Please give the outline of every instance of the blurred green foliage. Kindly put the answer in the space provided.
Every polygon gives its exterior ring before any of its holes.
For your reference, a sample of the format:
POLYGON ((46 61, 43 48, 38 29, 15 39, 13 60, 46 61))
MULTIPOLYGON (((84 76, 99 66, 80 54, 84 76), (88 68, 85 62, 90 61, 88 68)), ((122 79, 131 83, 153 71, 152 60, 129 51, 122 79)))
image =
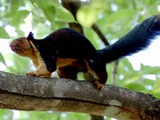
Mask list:
MULTIPOLYGON (((152 15, 159 13, 160 7, 160 2, 157 0, 118 0, 89 0, 86 2, 82 2, 82 6, 77 15, 79 21, 84 28, 85 35, 93 44, 97 49, 103 48, 104 46, 100 39, 96 34, 91 28, 92 24, 96 23, 109 41, 111 43, 121 37, 125 34, 137 24, 146 18, 152 15)), ((18 37, 23 36, 31 29, 34 33, 36 38, 41 38, 47 35, 51 32, 59 28, 68 27, 68 22, 75 22, 73 17, 70 12, 63 8, 61 4, 58 0, 46 0, 48 1, 30 0, 26 1, 22 0, 0 0, 0 38, 5 39, 14 38, 18 37), (12 27, 12 32, 9 31, 12 27)), ((159 67, 154 67, 141 65, 141 69, 138 71, 134 70, 132 65, 126 58, 120 61, 118 68, 118 72, 114 84, 137 91, 146 93, 150 93, 160 99, 160 72, 159 67), (152 76, 156 79, 150 79, 149 76, 152 76)), ((7 110, 0 110, 0 119, 5 120, 69 120, 89 120, 89 116, 85 114, 71 113, 42 112, 23 112, 7 110)), ((6 71, 18 74, 24 74, 31 69, 29 60, 25 58, 20 57, 12 53, 3 56, 0 50, 0 62, 4 64, 8 64, 4 61, 8 61, 12 64, 7 66, 6 71)), ((113 73, 114 63, 110 63, 107 68, 109 74, 109 78, 108 83, 113 83, 112 79, 113 73)))

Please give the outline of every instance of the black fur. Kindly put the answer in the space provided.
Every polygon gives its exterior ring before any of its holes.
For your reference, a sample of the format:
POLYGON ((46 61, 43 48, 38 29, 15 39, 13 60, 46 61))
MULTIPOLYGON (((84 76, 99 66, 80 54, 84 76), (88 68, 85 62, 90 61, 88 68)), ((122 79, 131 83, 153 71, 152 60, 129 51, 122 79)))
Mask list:
POLYGON ((34 40, 33 34, 34 33, 30 32, 27 38, 27 40, 32 40, 30 41, 34 40))
POLYGON ((49 41, 44 39, 42 40, 34 40, 33 43, 40 53, 46 64, 47 68, 50 72, 52 72, 56 70, 56 55, 54 51, 54 50, 51 49, 55 49, 51 47, 50 39, 49 41))
POLYGON ((156 36, 160 34, 160 15, 155 15, 145 20, 140 24, 136 26, 127 34, 123 37, 121 38, 116 42, 108 47, 98 51, 99 54, 104 63, 108 63, 112 61, 114 61, 118 59, 132 54, 144 49, 148 46, 149 46, 152 41, 156 36))

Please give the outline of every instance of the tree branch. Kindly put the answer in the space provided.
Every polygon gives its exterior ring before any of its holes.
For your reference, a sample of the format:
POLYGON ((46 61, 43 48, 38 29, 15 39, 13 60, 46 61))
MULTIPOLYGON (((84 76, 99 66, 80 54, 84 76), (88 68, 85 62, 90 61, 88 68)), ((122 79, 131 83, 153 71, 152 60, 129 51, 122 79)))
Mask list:
POLYGON ((108 41, 103 34, 99 28, 95 23, 94 25, 93 23, 92 28, 97 34, 101 39, 102 41, 105 45, 105 46, 109 46, 109 42, 108 41))
POLYGON ((137 119, 135 120, 144 119, 151 120, 156 119, 160 119, 160 101, 149 94, 145 94, 114 86, 110 85, 106 85, 104 89, 100 91, 94 88, 93 84, 89 82, 83 81, 64 79, 47 79, 43 78, 11 74, 11 73, 0 72, 0 108, 14 109, 23 110, 41 110, 46 111, 50 110, 68 112, 80 112, 85 113, 102 116, 107 116, 116 118, 121 119, 137 119))

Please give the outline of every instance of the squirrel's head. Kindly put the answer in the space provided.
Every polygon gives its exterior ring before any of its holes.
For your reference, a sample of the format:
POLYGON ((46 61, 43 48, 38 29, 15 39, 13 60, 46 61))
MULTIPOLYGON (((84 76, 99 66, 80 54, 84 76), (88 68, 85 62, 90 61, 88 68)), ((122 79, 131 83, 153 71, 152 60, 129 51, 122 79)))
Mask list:
POLYGON ((18 38, 14 40, 10 43, 10 47, 12 51, 13 51, 19 55, 21 56, 25 56, 28 57, 32 52, 33 51, 32 47, 33 46, 29 43, 34 40, 33 34, 31 31, 28 36, 29 37, 24 37, 18 38))

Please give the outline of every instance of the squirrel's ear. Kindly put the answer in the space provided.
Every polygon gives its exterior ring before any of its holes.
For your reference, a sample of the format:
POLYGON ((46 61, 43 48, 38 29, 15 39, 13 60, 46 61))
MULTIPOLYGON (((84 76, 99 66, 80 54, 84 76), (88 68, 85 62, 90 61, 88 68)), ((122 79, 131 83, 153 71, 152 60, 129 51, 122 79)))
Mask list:
POLYGON ((30 32, 27 38, 29 40, 33 41, 34 39, 33 34, 34 33, 30 32))

